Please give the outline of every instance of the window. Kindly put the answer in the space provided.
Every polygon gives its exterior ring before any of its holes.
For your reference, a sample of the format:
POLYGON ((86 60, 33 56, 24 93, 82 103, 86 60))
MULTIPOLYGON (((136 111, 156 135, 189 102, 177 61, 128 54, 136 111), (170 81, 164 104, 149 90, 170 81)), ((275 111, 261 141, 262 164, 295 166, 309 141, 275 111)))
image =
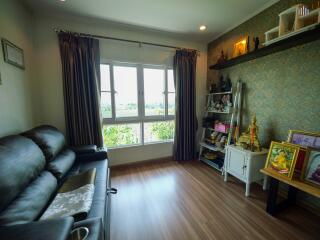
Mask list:
POLYGON ((101 109, 104 120, 103 132, 104 144, 109 147, 114 147, 130 145, 139 145, 149 143, 168 141, 173 140, 174 134, 175 91, 173 74, 173 70, 164 66, 158 66, 138 64, 118 63, 110 62, 101 64, 101 109))

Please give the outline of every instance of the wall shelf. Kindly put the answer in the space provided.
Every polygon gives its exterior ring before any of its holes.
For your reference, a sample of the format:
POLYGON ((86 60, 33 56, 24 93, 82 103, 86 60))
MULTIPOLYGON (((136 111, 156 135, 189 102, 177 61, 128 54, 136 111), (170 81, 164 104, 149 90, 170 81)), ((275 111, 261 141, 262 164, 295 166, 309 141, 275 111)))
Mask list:
POLYGON ((253 51, 248 53, 226 61, 226 62, 212 65, 208 68, 218 70, 230 67, 245 62, 250 61, 254 59, 260 58, 271 54, 291 48, 300 45, 320 39, 320 27, 319 25, 312 29, 292 36, 281 40, 269 45, 259 49, 257 51, 253 51))

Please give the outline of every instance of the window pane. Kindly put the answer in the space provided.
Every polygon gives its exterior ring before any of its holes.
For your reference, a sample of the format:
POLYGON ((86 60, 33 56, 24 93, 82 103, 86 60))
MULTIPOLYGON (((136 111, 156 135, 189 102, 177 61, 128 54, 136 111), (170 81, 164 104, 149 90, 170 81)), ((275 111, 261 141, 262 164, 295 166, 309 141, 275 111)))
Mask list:
POLYGON ((144 123, 144 141, 147 142, 155 142, 159 141, 172 140, 174 136, 174 121, 160 121, 156 122, 152 122, 144 123))
POLYGON ((168 73, 168 92, 175 92, 174 81, 174 79, 173 70, 168 70, 167 75, 168 73))
POLYGON ((101 91, 108 91, 112 90, 110 88, 110 66, 107 64, 101 64, 100 67, 101 83, 101 91))
POLYGON ((116 92, 115 97, 116 117, 127 117, 138 116, 137 85, 137 67, 132 67, 114 66, 114 83, 116 92))
POLYGON ((141 126, 139 122, 134 124, 117 124, 107 125, 103 126, 103 135, 104 145, 108 147, 114 147, 124 145, 130 145, 137 144, 141 143, 140 135, 141 131, 140 130, 141 126))
POLYGON ((164 70, 160 69, 154 69, 144 68, 144 86, 145 108, 145 115, 148 116, 160 115, 164 115, 165 111, 164 94, 164 70))
POLYGON ((175 115, 175 93, 168 93, 168 114, 171 115, 175 115))
POLYGON ((101 95, 101 110, 103 118, 111 118, 112 116, 111 98, 111 93, 109 92, 102 92, 101 95))

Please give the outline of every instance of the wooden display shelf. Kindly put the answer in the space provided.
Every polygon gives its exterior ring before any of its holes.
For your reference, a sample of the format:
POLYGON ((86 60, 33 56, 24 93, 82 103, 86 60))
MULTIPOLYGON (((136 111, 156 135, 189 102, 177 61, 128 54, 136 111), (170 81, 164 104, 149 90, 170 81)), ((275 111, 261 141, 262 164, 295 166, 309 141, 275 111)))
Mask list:
POLYGON ((300 190, 305 192, 318 198, 320 198, 320 188, 315 187, 311 185, 305 183, 297 179, 294 179, 290 180, 269 170, 265 168, 263 169, 262 169, 259 171, 266 175, 276 179, 289 185, 300 190))
POLYGON ((320 27, 319 25, 312 29, 292 36, 281 40, 269 45, 259 49, 226 61, 227 62, 212 65, 208 68, 218 70, 233 66, 245 62, 250 61, 254 59, 260 58, 271 54, 291 48, 300 45, 320 39, 320 27))

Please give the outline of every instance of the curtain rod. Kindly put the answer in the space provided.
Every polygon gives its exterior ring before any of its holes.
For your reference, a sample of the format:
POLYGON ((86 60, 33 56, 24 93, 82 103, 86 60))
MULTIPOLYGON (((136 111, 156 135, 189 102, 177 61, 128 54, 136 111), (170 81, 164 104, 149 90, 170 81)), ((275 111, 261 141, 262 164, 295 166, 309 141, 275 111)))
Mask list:
MULTIPOLYGON (((132 40, 120 38, 111 37, 107 36, 97 35, 85 33, 68 31, 66 30, 54 28, 53 30, 57 33, 61 32, 68 33, 72 33, 77 34, 81 36, 97 38, 104 39, 113 40, 117 41, 134 43, 139 44, 139 46, 143 45, 147 45, 161 47, 174 49, 178 49, 180 50, 185 48, 175 46, 160 44, 148 42, 132 40)), ((200 51, 195 49, 189 49, 187 50, 192 50, 197 52, 198 55, 200 55, 200 51)))

